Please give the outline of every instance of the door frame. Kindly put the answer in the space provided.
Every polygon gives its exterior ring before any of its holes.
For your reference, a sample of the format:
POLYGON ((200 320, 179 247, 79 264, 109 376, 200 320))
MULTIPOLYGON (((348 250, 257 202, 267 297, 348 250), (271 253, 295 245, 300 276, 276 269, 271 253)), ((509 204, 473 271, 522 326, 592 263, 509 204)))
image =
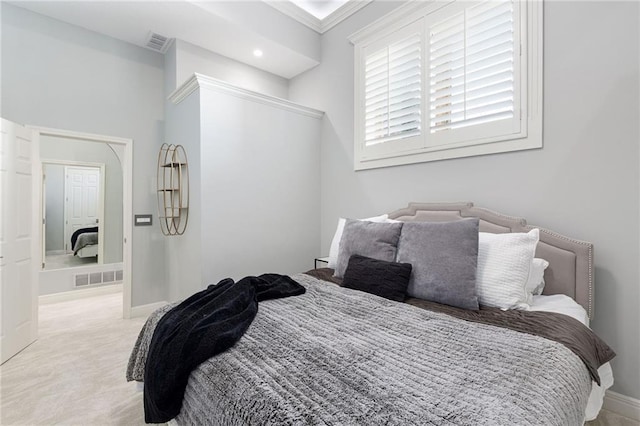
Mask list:
MULTIPOLYGON (((34 143, 40 148, 41 136, 48 136, 79 140, 91 143, 105 143, 109 145, 118 145, 124 147, 122 157, 116 153, 121 162, 123 177, 123 319, 131 318, 132 298, 132 270, 132 224, 131 219, 133 215, 132 205, 133 195, 133 139, 94 134, 35 126, 26 126, 34 131, 34 143)), ((42 185, 38 183, 37 194, 34 194, 34 206, 39 206, 39 218, 43 218, 42 191, 42 185)), ((37 170, 36 176, 42 176, 42 160, 35 158, 35 162, 37 170)), ((42 235, 38 235, 36 241, 43 241, 42 235)), ((42 227, 38 225, 38 232, 42 234, 42 227)))
MULTIPOLYGON (((43 257, 41 263, 45 264, 46 249, 46 225, 45 221, 46 213, 46 195, 44 166, 48 164, 65 166, 65 175, 67 167, 75 167, 100 168, 100 176, 99 189, 100 193, 98 201, 98 217, 99 221, 98 232, 98 265, 104 263, 104 231, 103 227, 104 221, 105 196, 106 170, 104 163, 97 163, 67 160, 45 159, 41 159, 40 162, 42 166, 42 180, 43 184, 42 191, 42 210, 41 208, 43 222, 42 239, 43 257)), ((67 209, 66 200, 65 202, 63 215, 66 221, 67 209)), ((65 178, 65 198, 66 196, 66 176, 65 178)), ((66 232, 63 232, 66 239, 66 232)))

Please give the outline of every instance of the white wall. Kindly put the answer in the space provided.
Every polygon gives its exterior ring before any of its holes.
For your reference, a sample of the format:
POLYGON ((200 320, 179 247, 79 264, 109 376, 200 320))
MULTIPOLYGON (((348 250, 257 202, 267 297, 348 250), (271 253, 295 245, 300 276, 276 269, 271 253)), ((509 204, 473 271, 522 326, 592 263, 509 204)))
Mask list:
POLYGON ((171 92, 183 83, 195 73, 206 75, 246 89, 286 99, 288 95, 288 80, 270 73, 207 50, 181 40, 175 40, 169 49, 166 63, 169 70, 168 77, 176 79, 167 83, 167 89, 171 92))
POLYGON ((44 164, 43 171, 46 177, 46 188, 45 193, 46 205, 45 218, 47 226, 46 225, 45 245, 46 251, 55 251, 64 250, 64 166, 56 164, 44 164))
POLYGON ((410 201, 473 201, 478 205, 512 215, 526 217, 528 221, 595 244, 595 316, 592 327, 619 354, 612 363, 615 375, 614 391, 640 399, 640 303, 639 236, 640 204, 638 186, 640 175, 639 154, 639 14, 637 2, 571 2, 545 1, 544 56, 544 145, 543 149, 353 172, 353 48, 347 40, 348 36, 399 5, 391 2, 374 2, 322 36, 322 65, 290 81, 290 99, 327 111, 322 127, 321 160, 321 254, 327 254, 338 216, 365 217, 403 207, 410 201))
POLYGON ((319 140, 321 120, 268 103, 240 97, 204 88, 200 90, 201 104, 201 133, 202 235, 203 276, 206 283, 215 283, 226 277, 239 279, 245 276, 271 272, 289 274, 311 269, 319 242, 319 195, 320 185, 319 140))
POLYGON ((293 273, 310 269, 319 244, 319 133, 320 119, 273 104, 274 99, 251 94, 248 98, 220 89, 209 88, 205 84, 176 105, 167 105, 167 137, 183 144, 189 161, 189 178, 190 182, 188 226, 183 236, 168 237, 166 268, 169 279, 169 301, 183 298, 226 277, 236 278, 268 272, 293 273))
POLYGON ((201 227, 201 168, 200 137, 201 133, 200 116, 200 98, 199 91, 195 91, 177 106, 168 101, 166 108, 166 133, 167 141, 183 145, 187 156, 189 180, 189 205, 187 226, 184 235, 166 237, 166 250, 165 273, 167 277, 169 301, 174 301, 188 296, 202 289, 202 263, 207 260, 201 249, 202 234, 201 227))
MULTIPOLYGON (((105 176, 100 176, 104 181, 105 192, 104 197, 104 239, 103 246, 104 254, 103 263, 113 263, 122 262, 123 212, 122 207, 123 191, 123 177, 121 163, 108 144, 47 136, 41 136, 40 159, 96 163, 101 163, 105 165, 105 176)), ((56 227, 53 223, 47 222, 47 236, 50 228, 56 227)), ((47 180, 47 194, 49 189, 47 180)), ((63 201, 61 196, 59 201, 63 201)))
MULTIPOLYGON (((163 58, 161 54, 131 45, 87 30, 51 19, 2 2, 1 32, 2 38, 2 77, 1 116, 19 123, 127 138, 133 138, 133 211, 138 214, 156 212, 155 170, 158 150, 163 138, 163 58)), ((164 273, 164 244, 158 227, 134 227, 132 238, 132 305, 136 306, 167 299, 164 273)))

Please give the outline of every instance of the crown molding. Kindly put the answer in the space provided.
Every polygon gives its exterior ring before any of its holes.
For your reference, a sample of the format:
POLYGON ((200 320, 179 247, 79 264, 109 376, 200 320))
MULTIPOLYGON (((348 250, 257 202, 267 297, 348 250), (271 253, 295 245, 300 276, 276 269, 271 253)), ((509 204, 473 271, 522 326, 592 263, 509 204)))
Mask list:
POLYGON ((373 35, 382 33, 388 28, 402 21, 407 21, 407 23, 419 18, 419 14, 426 14, 445 6, 453 0, 442 1, 436 0, 409 0, 404 4, 395 9, 363 28, 349 36, 348 39, 354 45, 362 41, 367 39, 373 35))
POLYGON ((286 15, 317 32, 322 34, 332 28, 358 11, 374 0, 351 0, 341 6, 322 20, 317 18, 303 9, 288 1, 276 0, 263 0, 267 4, 286 15))
POLYGON ((322 21, 289 1, 275 0, 265 0, 265 3, 269 5, 284 14, 317 32, 322 34, 322 21))
POLYGON ((235 86, 226 82, 207 76, 196 73, 186 81, 169 96, 168 100, 175 104, 179 104, 197 89, 204 89, 211 90, 260 103, 277 107, 281 109, 312 117, 313 118, 320 119, 324 116, 324 112, 288 101, 284 99, 263 94, 235 86))
POLYGON ((366 6, 374 0, 351 0, 346 3, 337 9, 321 21, 321 29, 320 33, 324 33, 360 10, 366 6))

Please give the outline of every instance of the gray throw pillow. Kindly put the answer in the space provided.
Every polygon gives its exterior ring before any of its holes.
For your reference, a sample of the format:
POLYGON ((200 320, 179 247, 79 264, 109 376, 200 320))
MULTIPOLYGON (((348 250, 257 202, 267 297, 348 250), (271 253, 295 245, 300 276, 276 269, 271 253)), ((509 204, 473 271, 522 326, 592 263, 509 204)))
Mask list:
POLYGON ((379 223, 347 219, 345 224, 344 229, 340 243, 338 257, 334 275, 335 277, 342 278, 347 267, 350 257, 355 254, 389 262, 394 262, 396 255, 397 247, 403 223, 379 223))
POLYGON ((467 309, 478 310, 479 306, 476 294, 476 275, 478 251, 478 231, 479 221, 476 217, 449 222, 408 222, 404 224, 398 246, 397 262, 412 264, 412 273, 407 292, 409 296, 467 309))

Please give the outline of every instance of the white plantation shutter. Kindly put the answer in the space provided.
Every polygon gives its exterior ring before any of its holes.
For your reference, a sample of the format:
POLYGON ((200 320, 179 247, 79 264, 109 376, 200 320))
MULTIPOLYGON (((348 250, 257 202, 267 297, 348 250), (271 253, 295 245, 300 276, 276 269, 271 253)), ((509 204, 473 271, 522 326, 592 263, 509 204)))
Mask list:
POLYGON ((356 170, 529 149, 542 147, 542 50, 543 10, 541 0, 448 0, 444 1, 407 2, 392 13, 353 34, 350 38, 355 47, 354 166, 356 170))
MULTIPOLYGON (((464 9, 455 15, 430 25, 429 30, 429 90, 430 134, 505 120, 519 119, 518 98, 515 93, 518 86, 516 82, 518 69, 515 63, 518 42, 516 30, 515 6, 512 1, 487 1, 464 9)), ((478 132, 479 137, 488 136, 478 132)))
POLYGON ((380 143, 420 135, 421 129, 421 70, 422 66, 421 49, 421 34, 414 34, 370 54, 365 59, 364 93, 365 101, 365 145, 369 146, 380 143))

